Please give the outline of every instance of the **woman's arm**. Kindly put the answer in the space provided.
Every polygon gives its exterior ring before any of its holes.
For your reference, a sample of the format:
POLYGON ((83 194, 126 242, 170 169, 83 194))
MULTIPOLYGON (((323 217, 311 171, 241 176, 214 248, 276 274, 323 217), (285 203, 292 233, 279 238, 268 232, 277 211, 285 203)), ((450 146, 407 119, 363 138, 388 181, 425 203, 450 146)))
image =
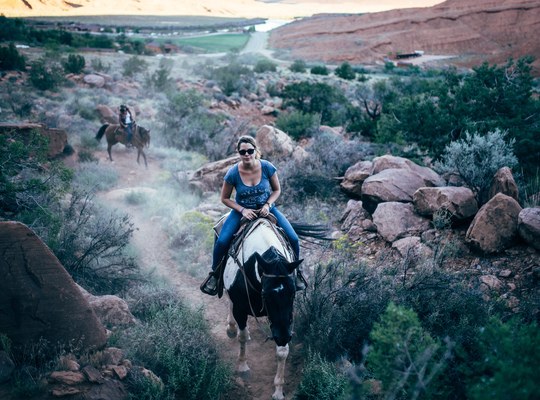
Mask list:
POLYGON ((260 211, 261 216, 265 217, 269 214, 271 205, 278 199, 281 193, 281 189, 279 180, 277 172, 272 175, 270 179, 270 184, 273 191, 260 211))
POLYGON ((280 196, 281 192, 281 189, 279 180, 277 172, 275 172, 270 179, 270 183, 272 190, 272 192, 267 201, 267 204, 271 204, 275 203, 280 196))

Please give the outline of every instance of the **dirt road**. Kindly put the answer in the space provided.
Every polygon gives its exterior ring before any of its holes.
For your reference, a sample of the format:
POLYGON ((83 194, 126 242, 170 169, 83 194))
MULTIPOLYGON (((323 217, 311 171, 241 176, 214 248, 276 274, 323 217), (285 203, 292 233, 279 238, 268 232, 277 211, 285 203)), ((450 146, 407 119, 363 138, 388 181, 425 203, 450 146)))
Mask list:
MULTIPOLYGON (((205 317, 211 327, 211 332, 219 344, 223 360, 234 365, 239 349, 238 340, 228 338, 225 331, 228 302, 225 296, 221 299, 202 294, 199 289, 200 282, 188 274, 181 271, 171 256, 168 246, 168 239, 158 222, 147 217, 140 206, 128 204, 125 200, 126 194, 137 191, 148 193, 154 191, 152 184, 165 172, 160 169, 156 160, 152 159, 151 148, 148 152, 148 169, 136 164, 136 151, 128 151, 121 145, 113 147, 114 166, 120 177, 116 186, 110 190, 97 195, 109 204, 129 214, 137 229, 132 241, 138 252, 140 265, 147 271, 153 271, 174 286, 194 309, 203 308, 205 317)), ((249 374, 236 374, 233 389, 223 395, 223 399, 245 400, 252 399, 269 400, 273 392, 273 381, 276 370, 275 345, 273 341, 265 341, 268 326, 263 318, 265 332, 259 327, 253 318, 249 322, 252 340, 248 344, 248 360, 251 370, 249 374)), ((302 361, 298 344, 292 342, 287 367, 285 393, 286 398, 290 400, 299 380, 302 361)), ((109 163, 105 151, 98 153, 100 163, 109 163)))

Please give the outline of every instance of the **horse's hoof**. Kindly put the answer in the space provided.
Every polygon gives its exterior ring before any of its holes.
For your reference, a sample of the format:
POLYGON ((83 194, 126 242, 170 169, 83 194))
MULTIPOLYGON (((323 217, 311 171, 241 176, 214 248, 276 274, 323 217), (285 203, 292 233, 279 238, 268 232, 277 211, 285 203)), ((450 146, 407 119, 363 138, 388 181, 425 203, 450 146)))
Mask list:
POLYGON ((227 336, 230 338, 235 338, 237 335, 237 330, 235 329, 229 329, 229 328, 225 331, 227 332, 227 336))
POLYGON ((247 376, 249 373, 250 369, 247 363, 248 362, 242 362, 238 364, 237 369, 238 373, 243 374, 241 375, 247 376))
POLYGON ((272 400, 284 400, 285 398, 285 397, 282 392, 275 392, 272 396, 272 400))

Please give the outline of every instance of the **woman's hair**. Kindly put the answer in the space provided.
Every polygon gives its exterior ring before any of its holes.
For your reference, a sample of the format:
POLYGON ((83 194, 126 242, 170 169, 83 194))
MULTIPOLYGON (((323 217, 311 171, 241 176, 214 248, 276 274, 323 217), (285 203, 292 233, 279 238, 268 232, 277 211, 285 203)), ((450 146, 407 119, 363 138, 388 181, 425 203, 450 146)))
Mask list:
POLYGON ((245 143, 249 144, 253 146, 256 152, 255 151, 256 158, 260 158, 261 154, 258 148, 255 138, 245 135, 246 136, 241 136, 238 140, 236 147, 237 152, 240 148, 241 143, 245 143))

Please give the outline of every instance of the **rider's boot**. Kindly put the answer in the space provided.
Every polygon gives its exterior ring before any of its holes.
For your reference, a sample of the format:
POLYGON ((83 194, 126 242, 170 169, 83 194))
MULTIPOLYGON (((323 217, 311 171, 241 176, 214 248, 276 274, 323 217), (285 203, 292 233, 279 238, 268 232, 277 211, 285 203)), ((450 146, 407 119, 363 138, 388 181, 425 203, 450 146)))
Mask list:
POLYGON ((201 284, 200 289, 203 293, 213 296, 217 295, 218 289, 218 279, 215 272, 211 271, 205 281, 201 284))

